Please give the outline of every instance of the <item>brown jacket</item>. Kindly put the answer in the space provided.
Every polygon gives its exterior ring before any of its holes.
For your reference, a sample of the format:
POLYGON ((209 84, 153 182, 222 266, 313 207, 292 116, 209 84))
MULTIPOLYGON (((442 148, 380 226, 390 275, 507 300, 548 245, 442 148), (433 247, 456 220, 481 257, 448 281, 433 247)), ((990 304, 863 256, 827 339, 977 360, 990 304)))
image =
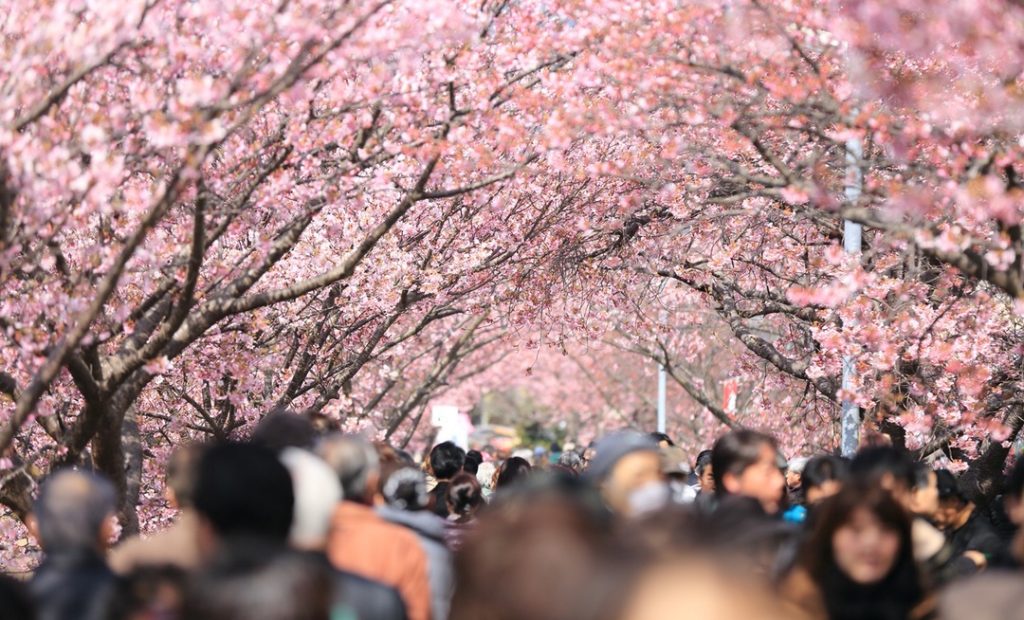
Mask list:
POLYGON ((201 562, 197 536, 199 516, 191 510, 182 510, 173 524, 166 529, 146 538, 135 536, 130 537, 111 550, 108 555, 108 564, 113 571, 119 574, 127 574, 140 567, 170 565, 187 571, 197 568, 201 562))
POLYGON ((343 500, 335 511, 332 522, 327 551, 329 559, 336 567, 386 584, 396 588, 405 602, 409 620, 430 620, 430 594, 427 559, 416 535, 411 531, 401 526, 392 524, 380 518, 371 507, 343 500))

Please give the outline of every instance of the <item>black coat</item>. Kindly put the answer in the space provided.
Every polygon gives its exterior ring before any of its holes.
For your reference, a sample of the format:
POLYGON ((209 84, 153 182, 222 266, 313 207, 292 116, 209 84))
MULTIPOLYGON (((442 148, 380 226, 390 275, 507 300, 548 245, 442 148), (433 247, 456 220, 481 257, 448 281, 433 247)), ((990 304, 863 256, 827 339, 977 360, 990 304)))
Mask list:
POLYGON ((47 555, 29 583, 29 592, 37 608, 37 620, 106 620, 110 615, 116 603, 119 585, 118 577, 112 572, 98 553, 87 551, 77 551, 47 555))

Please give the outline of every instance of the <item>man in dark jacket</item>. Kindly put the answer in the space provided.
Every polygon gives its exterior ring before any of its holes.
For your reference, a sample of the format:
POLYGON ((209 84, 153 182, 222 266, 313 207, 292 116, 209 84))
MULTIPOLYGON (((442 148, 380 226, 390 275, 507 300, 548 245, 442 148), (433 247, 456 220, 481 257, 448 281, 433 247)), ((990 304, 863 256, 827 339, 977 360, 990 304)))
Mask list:
POLYGON ((955 476, 947 470, 937 470, 936 475, 939 500, 939 507, 934 519, 948 538, 954 557, 964 557, 972 561, 978 570, 994 565, 998 566, 1008 564, 1008 542, 1001 539, 988 517, 971 502, 962 491, 955 476))
POLYGON ((37 607, 39 620, 104 620, 109 616, 116 597, 118 580, 102 558, 113 534, 116 493, 109 481, 89 473, 64 469, 52 475, 43 484, 33 510, 32 527, 46 555, 29 584, 29 591, 37 607))
POLYGON ((442 442, 432 449, 429 456, 430 469, 437 482, 436 486, 430 491, 430 506, 433 512, 440 517, 448 518, 447 496, 450 480, 463 469, 465 458, 465 452, 452 442, 442 442))

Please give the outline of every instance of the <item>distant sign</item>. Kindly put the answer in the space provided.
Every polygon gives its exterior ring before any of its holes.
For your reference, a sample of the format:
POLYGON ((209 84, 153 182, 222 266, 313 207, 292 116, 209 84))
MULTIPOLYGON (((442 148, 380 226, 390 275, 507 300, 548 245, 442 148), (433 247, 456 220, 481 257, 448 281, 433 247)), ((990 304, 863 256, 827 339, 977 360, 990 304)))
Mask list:
POLYGON ((458 407, 453 405, 433 405, 431 412, 431 425, 435 427, 449 427, 454 425, 458 419, 459 413, 458 407))
POLYGON ((738 390, 739 386, 738 379, 731 378, 724 381, 722 386, 723 398, 722 408, 727 414, 732 415, 736 414, 737 406, 738 390))

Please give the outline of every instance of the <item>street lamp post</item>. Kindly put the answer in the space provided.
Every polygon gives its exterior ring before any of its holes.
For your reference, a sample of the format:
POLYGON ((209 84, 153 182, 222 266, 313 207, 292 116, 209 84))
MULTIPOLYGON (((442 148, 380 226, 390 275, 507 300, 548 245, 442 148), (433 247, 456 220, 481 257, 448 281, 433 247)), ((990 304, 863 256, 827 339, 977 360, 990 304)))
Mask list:
MULTIPOLYGON (((845 456, 852 456, 858 449, 861 422, 859 408, 854 402, 844 399, 841 406, 841 453, 845 456)), ((860 198, 863 179, 860 164, 862 153, 862 145, 860 139, 850 139, 846 144, 847 183, 845 189, 845 199, 847 204, 855 204, 860 198)), ((860 253, 862 240, 862 224, 844 219, 844 251, 852 256, 860 253)), ((842 390, 852 389, 855 370, 853 356, 845 355, 842 362, 842 390)))

